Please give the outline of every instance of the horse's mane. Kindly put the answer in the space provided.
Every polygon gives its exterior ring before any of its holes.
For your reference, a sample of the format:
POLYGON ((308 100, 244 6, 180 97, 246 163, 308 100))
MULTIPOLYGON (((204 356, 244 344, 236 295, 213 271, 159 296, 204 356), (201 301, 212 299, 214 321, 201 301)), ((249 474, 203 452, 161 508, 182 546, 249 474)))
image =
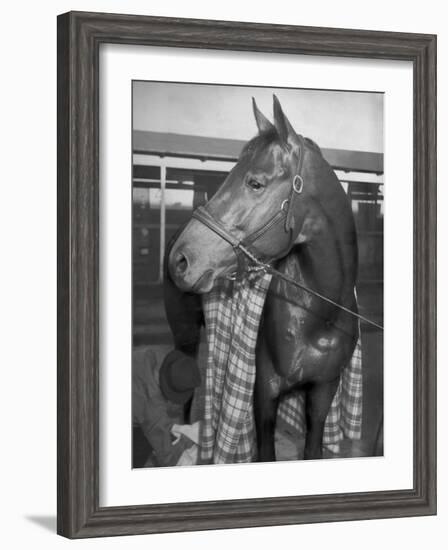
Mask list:
MULTIPOLYGON (((268 130, 257 135, 246 143, 241 152, 241 156, 246 155, 251 155, 256 154, 263 150, 269 146, 275 143, 282 147, 284 147, 275 128, 273 128, 268 130)), ((313 149, 317 152, 321 154, 321 149, 314 141, 307 137, 305 137, 305 142, 313 149)))
POLYGON ((307 137, 304 138, 307 144, 311 146, 314 150, 320 153, 321 153, 321 149, 320 148, 314 141, 307 137))
POLYGON ((241 152, 241 156, 246 155, 251 155, 256 154, 276 142, 281 145, 279 137, 277 131, 273 128, 269 130, 261 133, 257 135, 246 143, 243 148, 241 152))

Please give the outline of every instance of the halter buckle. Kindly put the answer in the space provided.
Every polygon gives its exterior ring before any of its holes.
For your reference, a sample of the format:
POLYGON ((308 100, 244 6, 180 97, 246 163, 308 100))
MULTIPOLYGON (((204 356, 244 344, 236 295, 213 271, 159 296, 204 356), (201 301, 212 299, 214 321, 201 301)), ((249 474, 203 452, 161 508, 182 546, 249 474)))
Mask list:
POLYGON ((301 176, 297 174, 294 178, 292 186, 293 186, 293 190, 298 194, 301 194, 303 190, 303 186, 304 184, 303 180, 301 176))

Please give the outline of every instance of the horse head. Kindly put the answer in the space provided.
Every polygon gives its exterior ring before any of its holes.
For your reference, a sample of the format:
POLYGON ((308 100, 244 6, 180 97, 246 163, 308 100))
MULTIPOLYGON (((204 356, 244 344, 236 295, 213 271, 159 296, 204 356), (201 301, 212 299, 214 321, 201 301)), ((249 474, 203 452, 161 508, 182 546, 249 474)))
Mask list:
POLYGON ((322 180, 328 181, 329 174, 337 178, 322 156, 318 147, 312 142, 297 134, 284 113, 278 99, 274 96, 274 120, 273 124, 262 114, 253 99, 253 110, 259 133, 245 145, 236 164, 212 199, 203 207, 198 209, 178 237, 169 254, 168 266, 172 279, 181 290, 202 293, 208 292, 212 287, 216 278, 230 274, 237 269, 240 243, 257 258, 268 261, 285 257, 296 243, 305 241, 311 233, 319 231, 319 216, 313 216, 313 205, 323 192, 328 193, 327 187, 322 188, 322 180))

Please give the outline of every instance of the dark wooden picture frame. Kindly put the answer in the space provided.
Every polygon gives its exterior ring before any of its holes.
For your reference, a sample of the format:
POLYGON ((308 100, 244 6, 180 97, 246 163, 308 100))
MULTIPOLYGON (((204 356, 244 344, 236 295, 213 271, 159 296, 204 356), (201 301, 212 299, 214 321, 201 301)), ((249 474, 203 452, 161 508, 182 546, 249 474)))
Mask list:
POLYGON ((436 36, 430 35, 304 27, 92 13, 72 12, 58 16, 58 524, 58 533, 70 538, 293 524, 315 522, 426 515, 436 514, 436 36), (99 507, 99 154, 99 48, 102 43, 145 45, 334 56, 374 59, 405 60, 413 62, 414 140, 414 351, 413 379, 414 383, 414 481, 412 489, 371 492, 169 504, 108 507, 99 507))

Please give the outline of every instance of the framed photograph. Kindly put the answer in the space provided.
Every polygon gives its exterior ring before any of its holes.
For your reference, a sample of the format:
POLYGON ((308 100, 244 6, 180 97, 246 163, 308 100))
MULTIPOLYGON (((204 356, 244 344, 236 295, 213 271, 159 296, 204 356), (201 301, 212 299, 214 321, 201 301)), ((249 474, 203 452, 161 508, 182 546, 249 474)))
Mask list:
POLYGON ((72 12, 58 17, 58 533, 73 538, 425 515, 436 514, 436 36, 428 35, 72 12))

